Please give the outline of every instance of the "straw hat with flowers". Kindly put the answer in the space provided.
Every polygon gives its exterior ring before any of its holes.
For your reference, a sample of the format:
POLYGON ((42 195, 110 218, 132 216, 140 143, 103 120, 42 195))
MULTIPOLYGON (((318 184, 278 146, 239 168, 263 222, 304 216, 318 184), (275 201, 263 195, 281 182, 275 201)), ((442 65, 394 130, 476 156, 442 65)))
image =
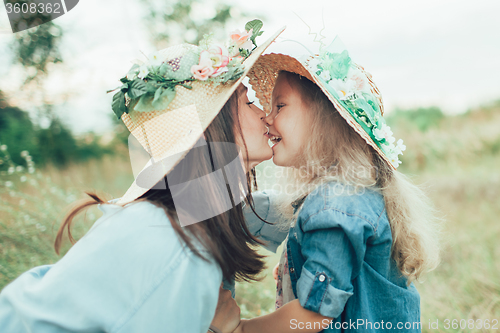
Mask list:
POLYGON ((261 35, 262 21, 254 20, 247 23, 243 32, 237 31, 232 32, 230 41, 227 45, 215 44, 209 34, 198 46, 185 44, 170 47, 149 55, 146 63, 137 61, 125 77, 121 78, 122 85, 113 97, 112 107, 114 112, 124 123, 151 158, 140 174, 141 182, 137 184, 137 178, 117 204, 127 204, 145 193, 169 173, 196 143, 264 51, 278 36, 285 28, 278 31, 264 43, 257 47, 255 38, 261 35))
POLYGON ((395 170, 400 164, 398 157, 406 148, 400 138, 396 144, 392 132, 382 116, 384 112, 381 94, 373 81, 372 76, 361 67, 352 61, 347 51, 339 39, 335 39, 328 47, 322 45, 318 54, 308 51, 307 55, 290 55, 274 53, 261 56, 249 72, 250 82, 267 114, 271 111, 271 98, 274 85, 280 71, 287 71, 301 75, 318 85, 346 121, 370 146, 374 148, 391 167, 395 170))

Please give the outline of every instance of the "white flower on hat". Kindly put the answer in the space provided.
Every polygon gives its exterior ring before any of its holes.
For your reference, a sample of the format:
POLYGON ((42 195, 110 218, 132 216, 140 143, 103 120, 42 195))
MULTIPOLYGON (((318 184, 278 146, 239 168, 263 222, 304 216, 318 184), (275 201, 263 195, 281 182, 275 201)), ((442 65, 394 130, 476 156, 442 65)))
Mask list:
POLYGON ((370 90, 368 80, 366 76, 359 68, 355 67, 350 67, 347 76, 348 80, 352 80, 356 91, 370 93, 370 90))
POLYGON ((327 70, 325 70, 321 72, 320 77, 321 78, 325 81, 328 82, 331 78, 330 72, 327 70))
POLYGON ((351 80, 346 80, 346 81, 338 79, 332 79, 328 84, 333 88, 334 88, 339 96, 340 100, 345 100, 347 99, 355 93, 355 82, 351 80))
POLYGON ((395 147, 395 151, 398 155, 401 154, 402 154, 402 152, 406 150, 406 146, 403 144, 403 140, 401 139, 400 138, 397 142, 396 146, 395 147))
POLYGON ((149 62, 150 65, 156 67, 160 66, 163 62, 164 61, 164 57, 162 55, 159 51, 152 53, 148 56, 149 62))
POLYGON ((389 157, 390 164, 391 163, 395 168, 399 168, 398 167, 402 162, 398 159, 397 154, 395 154, 389 157))
POLYGON ((373 133, 376 139, 380 141, 384 139, 390 144, 393 144, 395 140, 393 136, 393 132, 391 131, 390 127, 384 123, 379 127, 377 127, 373 129, 373 133))
POLYGON ((137 76, 142 79, 143 79, 149 74, 149 70, 147 66, 147 64, 143 64, 140 68, 139 70, 139 74, 137 76))
MULTIPOLYGON (((402 163, 397 156, 402 154, 402 153, 406 148, 406 147, 403 143, 403 139, 399 139, 396 145, 395 146, 394 143, 391 143, 395 140, 391 140, 392 142, 384 145, 385 149, 383 149, 385 154, 388 158, 391 164, 396 168, 402 163)), ((392 139, 394 139, 393 136, 392 139)))

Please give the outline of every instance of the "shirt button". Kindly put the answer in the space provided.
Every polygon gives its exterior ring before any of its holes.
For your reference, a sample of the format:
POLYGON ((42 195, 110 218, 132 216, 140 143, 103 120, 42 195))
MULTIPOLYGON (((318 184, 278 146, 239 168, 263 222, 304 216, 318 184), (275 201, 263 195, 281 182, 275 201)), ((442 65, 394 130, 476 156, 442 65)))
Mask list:
POLYGON ((294 272, 294 268, 292 267, 290 267, 290 272, 293 273, 294 272))
POLYGON ((326 275, 322 274, 319 276, 319 281, 322 282, 326 281, 325 280, 325 276, 326 275))

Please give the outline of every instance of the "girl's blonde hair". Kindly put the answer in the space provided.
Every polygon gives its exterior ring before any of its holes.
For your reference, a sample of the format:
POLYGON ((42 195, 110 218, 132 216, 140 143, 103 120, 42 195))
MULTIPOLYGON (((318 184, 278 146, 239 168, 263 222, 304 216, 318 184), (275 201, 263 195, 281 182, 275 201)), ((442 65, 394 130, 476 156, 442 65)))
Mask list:
POLYGON ((294 201, 303 197, 323 183, 334 180, 353 186, 358 191, 369 187, 381 192, 383 195, 392 233, 392 256, 402 274, 407 277, 408 283, 419 278, 422 273, 433 269, 439 264, 439 225, 432 204, 423 191, 400 172, 392 170, 373 148, 366 143, 342 117, 318 86, 306 78, 294 73, 282 71, 278 75, 289 82, 292 88, 298 92, 311 114, 309 127, 311 135, 303 148, 302 153, 294 164, 302 167, 288 169, 285 181, 292 186, 292 190, 282 196, 279 209, 284 221, 296 220, 299 210, 293 215, 290 204, 294 201))

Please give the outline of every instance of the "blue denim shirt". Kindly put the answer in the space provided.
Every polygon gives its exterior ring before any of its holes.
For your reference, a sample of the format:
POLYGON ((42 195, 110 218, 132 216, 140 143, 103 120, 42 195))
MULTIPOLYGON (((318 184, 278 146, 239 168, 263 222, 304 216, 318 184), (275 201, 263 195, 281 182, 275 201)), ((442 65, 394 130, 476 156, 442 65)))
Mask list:
MULTIPOLYGON (((383 197, 379 192, 367 188, 362 193, 354 194, 354 188, 331 182, 320 187, 308 195, 304 202, 295 225, 289 230, 287 248, 289 270, 294 294, 304 308, 332 318, 332 323, 325 323, 323 332, 376 332, 386 329, 408 332, 420 332, 420 298, 414 284, 407 285, 407 280, 401 274, 391 256, 392 236, 383 197)), ((265 237, 273 243, 279 243, 283 236, 278 232, 273 236, 268 226, 265 237)), ((269 191, 265 193, 256 193, 257 201, 266 201, 261 197, 279 195, 269 191)), ((251 219, 252 228, 257 229, 258 220, 251 219)))

